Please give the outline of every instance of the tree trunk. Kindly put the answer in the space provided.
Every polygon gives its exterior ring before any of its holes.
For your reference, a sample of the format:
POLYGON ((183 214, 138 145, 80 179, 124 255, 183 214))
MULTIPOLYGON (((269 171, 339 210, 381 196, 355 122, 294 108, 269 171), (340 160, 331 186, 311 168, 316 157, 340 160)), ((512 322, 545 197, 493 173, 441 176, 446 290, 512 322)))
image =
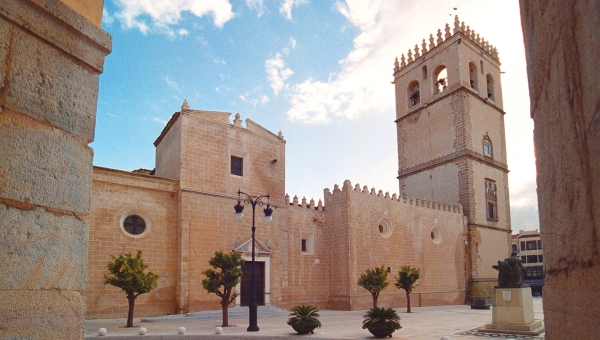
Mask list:
POLYGON ((372 293, 373 299, 373 308, 377 307, 377 304, 379 292, 374 292, 372 293))
POLYGON ((228 327, 228 309, 229 303, 225 299, 224 297, 221 303, 222 305, 222 326, 224 327, 228 327))
POLYGON ((134 308, 134 304, 136 297, 137 296, 132 295, 128 295, 128 305, 129 305, 127 321, 127 326, 125 327, 133 327, 133 320, 134 308))
POLYGON ((411 308, 410 297, 410 293, 407 292, 406 294, 407 300, 407 313, 411 313, 411 308))

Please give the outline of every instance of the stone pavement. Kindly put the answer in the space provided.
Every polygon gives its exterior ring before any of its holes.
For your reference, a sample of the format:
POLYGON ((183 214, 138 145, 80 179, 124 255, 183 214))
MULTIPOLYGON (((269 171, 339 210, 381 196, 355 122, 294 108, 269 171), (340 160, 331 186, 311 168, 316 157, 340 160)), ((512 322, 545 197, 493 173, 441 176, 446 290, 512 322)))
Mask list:
MULTIPOLYGON (((109 338, 113 340, 137 338, 148 338, 154 340, 199 339, 217 339, 221 338, 236 339, 293 339, 306 338, 314 340, 323 339, 368 339, 373 337, 368 331, 361 328, 364 311, 347 311, 325 310, 320 311, 323 328, 315 330, 315 334, 298 336, 287 323, 287 313, 275 308, 260 308, 258 322, 260 332, 247 332, 248 321, 246 308, 233 308, 238 310, 230 314, 229 324, 236 326, 224 328, 221 335, 215 335, 215 327, 220 326, 221 316, 220 312, 211 311, 161 317, 134 319, 135 328, 125 328, 126 319, 95 319, 86 321, 85 335, 87 340, 109 338), (98 336, 97 332, 100 327, 106 328, 108 332, 106 336, 98 336), (143 336, 138 335, 138 327, 147 327, 147 334, 143 336), (187 329, 186 335, 178 335, 178 329, 181 325, 187 329)), ((413 307, 413 313, 407 315, 405 307, 397 309, 401 318, 401 324, 403 328, 393 334, 394 339, 414 339, 439 340, 445 335, 453 340, 464 339, 480 340, 489 339, 543 339, 543 333, 539 336, 522 336, 476 332, 475 329, 491 322, 491 310, 473 310, 463 304, 453 306, 413 307)), ((534 314, 536 320, 543 320, 542 298, 534 298, 534 314)))

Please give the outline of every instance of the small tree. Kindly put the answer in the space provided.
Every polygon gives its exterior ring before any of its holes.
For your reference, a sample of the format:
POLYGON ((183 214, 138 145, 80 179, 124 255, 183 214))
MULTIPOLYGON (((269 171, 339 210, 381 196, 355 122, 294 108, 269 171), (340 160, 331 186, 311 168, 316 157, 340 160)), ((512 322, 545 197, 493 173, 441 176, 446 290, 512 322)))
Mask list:
POLYGON ((237 284, 241 282, 242 272, 241 267, 245 262, 239 253, 232 252, 228 254, 217 250, 214 257, 209 260, 209 265, 214 269, 208 269, 202 272, 207 278, 202 281, 202 286, 210 293, 214 293, 221 298, 221 304, 223 312, 223 317, 222 326, 228 326, 228 307, 235 299, 239 294, 233 293, 233 289, 237 284), (224 289, 221 291, 221 286, 224 289))
POLYGON ((133 327, 133 323, 134 303, 136 298, 140 295, 149 292, 157 287, 157 281, 160 276, 152 272, 144 273, 144 270, 150 266, 144 263, 142 257, 142 253, 139 249, 135 258, 131 253, 117 256, 111 255, 112 261, 107 264, 107 268, 110 273, 104 275, 105 284, 109 284, 119 288, 126 292, 129 306, 127 322, 127 327, 133 327))
POLYGON ((414 288, 419 285, 415 282, 420 278, 420 269, 408 266, 402 266, 399 271, 399 276, 395 285, 398 289, 404 289, 406 293, 407 303, 407 313, 411 313, 410 294, 414 288))
POLYGON ((367 269, 360 277, 357 283, 360 286, 368 290, 372 294, 373 300, 373 308, 377 307, 377 302, 379 295, 380 291, 384 290, 389 284, 387 281, 387 276, 388 274, 383 265, 380 267, 376 267, 372 269, 367 269))

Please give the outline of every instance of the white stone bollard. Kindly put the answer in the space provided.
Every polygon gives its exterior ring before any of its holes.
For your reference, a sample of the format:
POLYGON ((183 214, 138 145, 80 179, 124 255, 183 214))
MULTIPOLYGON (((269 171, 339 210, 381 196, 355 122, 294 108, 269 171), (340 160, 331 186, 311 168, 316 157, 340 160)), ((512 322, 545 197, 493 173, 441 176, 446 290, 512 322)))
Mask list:
POLYGON ((222 327, 216 327, 215 329, 215 333, 218 334, 222 334, 223 330, 222 327))
POLYGON ((450 337, 445 335, 443 336, 442 336, 440 340, 450 340, 450 337))
POLYGON ((186 328, 184 327, 179 327, 178 332, 181 336, 182 335, 186 334, 186 328))
POLYGON ((144 327, 140 327, 139 330, 139 334, 141 335, 145 335, 147 333, 147 329, 144 327))
POLYGON ((105 336, 107 334, 107 330, 104 328, 99 328, 98 331, 98 335, 101 336, 105 336))

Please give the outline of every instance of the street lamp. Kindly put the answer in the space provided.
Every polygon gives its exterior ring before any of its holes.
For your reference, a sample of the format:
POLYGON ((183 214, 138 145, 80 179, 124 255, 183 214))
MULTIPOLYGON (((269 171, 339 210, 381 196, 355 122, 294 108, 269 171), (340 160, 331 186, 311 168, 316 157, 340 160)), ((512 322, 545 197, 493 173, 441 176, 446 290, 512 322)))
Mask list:
POLYGON ((252 260, 251 283, 251 299, 249 307, 249 326, 246 331, 259 331, 259 328, 257 324, 257 305, 255 291, 255 209, 257 205, 261 207, 266 203, 266 207, 263 211, 265 215, 263 220, 267 223, 272 221, 272 216, 273 209, 270 208, 269 195, 259 196, 252 196, 238 190, 238 200, 237 205, 234 206, 235 212, 234 217, 240 221, 243 217, 243 213, 244 205, 250 204, 252 207, 252 260), (266 198, 266 202, 262 200, 266 198), (242 200, 242 195, 244 196, 242 200))

